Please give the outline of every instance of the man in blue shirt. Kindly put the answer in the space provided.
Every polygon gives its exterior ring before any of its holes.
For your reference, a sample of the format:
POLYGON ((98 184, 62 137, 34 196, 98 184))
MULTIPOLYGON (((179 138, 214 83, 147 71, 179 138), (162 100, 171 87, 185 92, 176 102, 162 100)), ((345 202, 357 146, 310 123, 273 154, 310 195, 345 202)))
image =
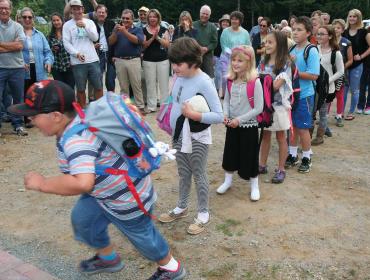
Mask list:
POLYGON ((129 86, 131 85, 134 95, 136 105, 143 113, 144 109, 144 104, 141 83, 141 59, 140 59, 144 38, 144 34, 142 28, 136 27, 133 24, 134 15, 132 11, 128 9, 122 11, 121 23, 116 25, 109 39, 109 45, 114 46, 114 53, 113 58, 116 68, 117 77, 119 81, 121 94, 129 94, 129 86))

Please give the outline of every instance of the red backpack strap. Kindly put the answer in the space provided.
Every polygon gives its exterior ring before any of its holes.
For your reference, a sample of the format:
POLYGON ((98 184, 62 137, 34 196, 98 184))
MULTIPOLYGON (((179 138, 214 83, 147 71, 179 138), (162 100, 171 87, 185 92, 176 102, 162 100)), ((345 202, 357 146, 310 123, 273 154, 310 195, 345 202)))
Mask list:
POLYGON ((127 170, 123 170, 111 168, 106 168, 105 171, 105 173, 112 175, 120 175, 124 176, 125 180, 126 180, 127 186, 134 198, 137 203, 140 210, 146 215, 150 217, 154 220, 158 219, 157 218, 157 217, 149 213, 145 208, 143 203, 140 198, 139 194, 137 192, 133 182, 128 174, 127 170))
POLYGON ((255 79, 253 79, 247 82, 247 97, 251 107, 254 108, 254 93, 255 83, 257 79, 256 77, 255 79))
POLYGON ((231 79, 227 79, 227 88, 230 95, 231 95, 231 89, 233 81, 231 79))
POLYGON ((82 121, 85 119, 85 114, 82 108, 79 103, 75 102, 72 103, 72 104, 75 110, 82 121))

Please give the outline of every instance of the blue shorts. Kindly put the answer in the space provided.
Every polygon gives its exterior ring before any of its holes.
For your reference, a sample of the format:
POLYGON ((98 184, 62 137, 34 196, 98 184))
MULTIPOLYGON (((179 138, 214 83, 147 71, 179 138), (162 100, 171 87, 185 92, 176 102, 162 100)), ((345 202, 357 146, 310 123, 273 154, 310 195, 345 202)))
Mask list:
POLYGON ((71 218, 75 239, 84 243, 96 249, 101 249, 110 245, 110 239, 108 233, 108 225, 112 223, 123 233, 140 253, 148 259, 156 262, 165 258, 169 252, 169 245, 155 226, 152 219, 148 216, 144 214, 136 218, 129 220, 120 220, 110 214, 101 207, 95 198, 86 194, 80 197, 72 211, 71 218))
POLYGON ((84 91, 86 90, 86 86, 87 80, 89 81, 95 90, 98 90, 103 88, 102 83, 102 79, 100 67, 100 63, 98 61, 96 62, 81 64, 73 65, 72 68, 73 73, 75 80, 77 91, 84 91))
POLYGON ((300 129, 310 129, 312 126, 313 121, 312 112, 314 104, 314 96, 311 96, 300 99, 295 110, 293 111, 292 112, 292 118, 293 126, 300 129))

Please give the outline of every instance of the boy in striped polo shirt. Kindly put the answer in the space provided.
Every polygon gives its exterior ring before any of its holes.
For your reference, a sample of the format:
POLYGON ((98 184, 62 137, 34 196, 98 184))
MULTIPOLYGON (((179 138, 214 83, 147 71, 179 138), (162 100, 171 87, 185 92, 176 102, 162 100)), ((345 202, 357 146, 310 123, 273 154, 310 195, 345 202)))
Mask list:
MULTIPOLYGON (((115 169, 127 169, 127 163, 110 147, 89 130, 84 130, 70 137, 63 141, 64 134, 69 128, 80 122, 80 118, 75 114, 72 104, 75 98, 73 90, 62 82, 48 80, 33 84, 27 92, 25 103, 12 106, 8 110, 14 114, 28 116, 36 127, 46 136, 56 136, 59 165, 63 175, 46 178, 37 172, 30 172, 25 177, 25 187, 30 190, 63 195, 81 195, 73 209, 71 219, 76 240, 80 241, 97 250, 96 256, 80 263, 81 271, 91 274, 103 272, 118 272, 125 266, 115 251, 108 234, 108 226, 111 222, 124 234, 141 254, 150 260, 158 263, 159 267, 150 279, 184 279, 186 272, 182 265, 172 257, 168 244, 154 225, 150 216, 144 214, 140 209, 128 188, 124 176, 110 175, 95 175, 95 167, 98 163, 110 166, 115 169)), ((146 210, 150 212, 157 197, 152 185, 150 175, 143 178, 131 178, 146 210)))

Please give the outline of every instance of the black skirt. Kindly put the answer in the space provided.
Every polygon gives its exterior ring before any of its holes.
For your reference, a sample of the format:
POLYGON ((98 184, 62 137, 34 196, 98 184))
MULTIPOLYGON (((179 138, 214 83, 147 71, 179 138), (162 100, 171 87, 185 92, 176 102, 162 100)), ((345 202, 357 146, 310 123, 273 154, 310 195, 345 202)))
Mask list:
POLYGON ((258 136, 258 129, 257 125, 252 127, 241 127, 233 128, 227 127, 225 143, 222 166, 224 170, 228 172, 232 172, 237 171, 240 177, 246 180, 258 176, 259 153, 258 136))

